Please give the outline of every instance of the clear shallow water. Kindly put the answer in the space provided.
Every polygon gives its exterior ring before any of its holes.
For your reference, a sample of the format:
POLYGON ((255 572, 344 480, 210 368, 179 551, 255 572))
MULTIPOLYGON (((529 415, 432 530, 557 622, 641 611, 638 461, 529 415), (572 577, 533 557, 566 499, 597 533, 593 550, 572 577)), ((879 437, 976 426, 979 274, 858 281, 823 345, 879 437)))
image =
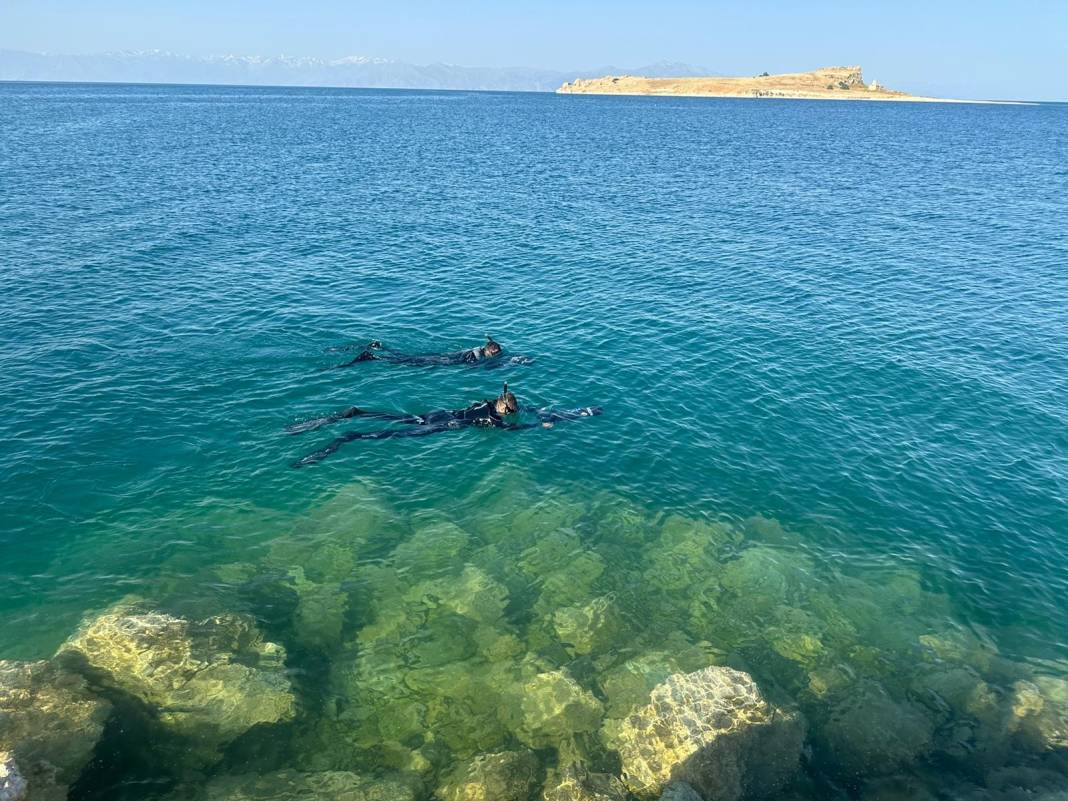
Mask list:
MULTIPOLYGON (((271 755, 306 768, 307 733, 360 695, 360 681, 346 679, 360 633, 399 601, 376 585, 374 569, 396 570, 409 582, 455 579, 464 563, 501 582, 510 596, 502 627, 555 666, 566 665, 597 695, 613 663, 674 632, 801 702, 814 730, 809 775, 855 793, 868 773, 832 765, 820 737, 836 696, 811 691, 811 675, 836 666, 856 675, 862 652, 884 667, 867 677, 903 703, 923 703, 913 679, 892 679, 927 653, 920 636, 962 636, 1025 670, 1067 677, 1068 526, 1068 108, 584 98, 507 94, 4 84, 0 88, 0 256, 6 291, 0 314, 2 437, 0 448, 0 659, 48 658, 87 614, 133 592, 183 614, 249 611, 288 649, 303 701, 299 721, 272 734, 271 755), (457 406, 495 394, 504 378, 526 403, 604 406, 604 417, 519 433, 469 431, 410 441, 352 443, 316 468, 294 472, 287 464, 330 439, 332 431, 287 438, 284 424, 353 405, 415 411, 457 406), (309 648, 294 622, 240 591, 257 571, 314 570, 309 552, 277 561, 283 543, 339 546, 366 557, 320 582, 340 584, 346 610, 342 632, 309 648), (477 343, 485 331, 537 364, 505 370, 409 370, 374 364, 320 373, 336 360, 324 347, 375 337, 401 348, 451 350, 477 343), (554 610, 609 594, 630 626, 592 667, 542 633, 554 610), (528 551, 562 530, 603 569, 569 596, 528 551), (412 567, 392 550, 445 518, 469 534, 465 546, 412 567), (669 514, 731 525, 731 537, 691 554, 705 530, 694 525, 681 557, 661 535, 669 514), (839 641, 828 630, 858 597, 866 606, 839 641), (390 508, 391 526, 365 532, 367 503, 390 508), (797 653, 802 635, 820 640, 820 655, 797 653), (784 623, 784 608, 805 612, 805 622, 784 623), (800 575, 780 576, 779 563, 799 565, 800 575)), ((361 741, 331 766, 380 769, 389 763, 360 718, 361 741)), ((945 744, 916 749, 893 773, 945 770, 945 744)), ((976 783, 986 770, 974 748, 951 768, 976 783)), ((113 791, 104 768, 78 786, 85 798, 113 791)), ((219 770, 267 769, 239 748, 219 770)), ((1006 698, 1017 673, 983 677, 1006 698)), ((930 725, 945 728, 967 716, 957 712, 930 725)))

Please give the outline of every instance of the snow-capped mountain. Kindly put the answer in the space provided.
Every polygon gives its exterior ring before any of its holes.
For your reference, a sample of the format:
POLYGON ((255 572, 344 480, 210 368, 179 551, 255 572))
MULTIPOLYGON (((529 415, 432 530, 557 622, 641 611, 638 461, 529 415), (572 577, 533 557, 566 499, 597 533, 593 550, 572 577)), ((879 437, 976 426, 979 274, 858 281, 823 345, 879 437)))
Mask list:
POLYGON ((224 55, 200 57, 155 50, 114 52, 89 55, 72 55, 0 50, 0 80, 271 85, 533 91, 553 91, 564 82, 584 77, 597 77, 610 74, 634 74, 652 77, 669 76, 708 75, 708 71, 690 65, 665 63, 625 69, 609 66, 594 69, 565 71, 521 67, 507 68, 463 66, 443 63, 420 65, 387 59, 354 55, 330 60, 312 57, 224 55))

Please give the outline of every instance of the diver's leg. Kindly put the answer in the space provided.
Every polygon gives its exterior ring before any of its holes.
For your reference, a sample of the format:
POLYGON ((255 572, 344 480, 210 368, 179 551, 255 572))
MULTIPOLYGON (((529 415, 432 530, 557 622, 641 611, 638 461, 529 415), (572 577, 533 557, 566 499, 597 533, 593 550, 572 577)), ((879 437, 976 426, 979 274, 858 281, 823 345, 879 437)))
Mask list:
POLYGON ((425 418, 417 415, 365 410, 359 410, 359 416, 364 417, 386 420, 399 423, 420 424, 425 424, 425 418))
POLYGON ((313 419, 288 426, 285 431, 290 434, 299 434, 315 430, 323 426, 346 419, 350 419, 358 416, 401 423, 417 424, 421 425, 426 423, 426 418, 416 415, 368 410, 357 407, 350 408, 334 414, 313 419))
POLYGON ((378 431, 366 432, 350 431, 334 440, 323 448, 311 453, 292 463, 292 468, 299 468, 319 462, 338 450, 343 444, 355 440, 376 440, 403 437, 425 436, 451 430, 451 426, 421 426, 416 428, 398 429, 386 429, 378 431))

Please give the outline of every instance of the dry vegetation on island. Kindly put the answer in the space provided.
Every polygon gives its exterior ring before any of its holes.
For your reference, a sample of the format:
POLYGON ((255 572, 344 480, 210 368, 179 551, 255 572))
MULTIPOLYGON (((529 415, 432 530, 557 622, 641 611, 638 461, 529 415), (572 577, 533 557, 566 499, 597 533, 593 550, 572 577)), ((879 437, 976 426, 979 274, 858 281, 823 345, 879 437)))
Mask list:
POLYGON ((771 75, 767 73, 753 77, 702 77, 650 78, 639 76, 609 76, 592 79, 579 79, 565 84, 556 91, 562 94, 607 94, 707 97, 907 101, 938 101, 938 98, 916 96, 884 87, 876 81, 865 83, 860 65, 843 67, 830 67, 804 72, 771 75))

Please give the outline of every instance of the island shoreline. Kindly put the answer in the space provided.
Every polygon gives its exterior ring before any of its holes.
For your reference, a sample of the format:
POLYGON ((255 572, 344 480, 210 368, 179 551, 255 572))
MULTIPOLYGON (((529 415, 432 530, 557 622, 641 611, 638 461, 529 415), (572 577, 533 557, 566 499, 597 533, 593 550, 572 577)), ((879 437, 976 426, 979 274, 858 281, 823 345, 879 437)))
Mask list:
POLYGON ((865 82, 861 66, 828 67, 810 71, 772 75, 767 73, 752 77, 678 77, 656 78, 633 75, 610 76, 566 82, 556 90, 556 94, 571 94, 771 100, 816 100, 941 103, 989 105, 1037 105, 1026 101, 943 98, 911 94, 887 88, 876 81, 865 82))

